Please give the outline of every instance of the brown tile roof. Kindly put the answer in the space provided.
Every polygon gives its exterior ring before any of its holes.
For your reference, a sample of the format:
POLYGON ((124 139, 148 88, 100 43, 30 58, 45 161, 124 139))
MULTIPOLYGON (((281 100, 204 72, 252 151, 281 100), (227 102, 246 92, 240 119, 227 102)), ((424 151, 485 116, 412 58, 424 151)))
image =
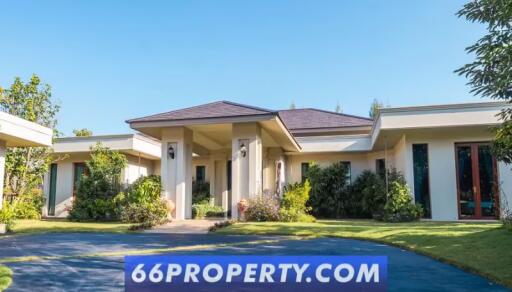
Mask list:
POLYGON ((254 115, 271 114, 276 113, 273 111, 256 107, 225 101, 216 102, 200 105, 153 115, 140 118, 131 119, 127 121, 128 123, 137 122, 169 121, 177 120, 200 119, 209 118, 232 117, 249 116, 254 115))
POLYGON ((333 128, 360 126, 372 126, 372 119, 344 114, 309 108, 301 109, 275 111, 227 101, 219 101, 191 107, 162 113, 135 119, 128 120, 127 123, 142 122, 169 121, 212 118, 235 117, 248 116, 267 115, 269 114, 278 115, 289 130, 333 128))
POLYGON ((372 126, 373 120, 369 118, 362 117, 326 111, 317 109, 306 108, 304 109, 283 110, 279 111, 279 115, 283 122, 289 130, 308 129, 335 128, 343 127, 366 126, 372 126))

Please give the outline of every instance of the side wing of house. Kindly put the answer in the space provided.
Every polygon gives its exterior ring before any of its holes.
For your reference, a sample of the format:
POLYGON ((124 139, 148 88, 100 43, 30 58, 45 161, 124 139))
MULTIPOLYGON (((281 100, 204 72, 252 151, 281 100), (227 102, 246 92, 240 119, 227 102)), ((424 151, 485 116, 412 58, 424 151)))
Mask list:
POLYGON ((57 139, 54 145, 54 153, 53 157, 54 161, 51 165, 49 171, 45 176, 44 181, 43 188, 45 196, 45 205, 42 211, 43 216, 66 217, 72 205, 72 201, 76 194, 80 177, 87 174, 87 170, 85 164, 90 158, 90 147, 99 142, 104 146, 108 147, 113 150, 118 150, 127 157, 127 165, 121 174, 120 182, 124 185, 128 185, 134 182, 138 177, 155 174, 159 174, 160 168, 159 155, 161 151, 160 142, 143 136, 130 134, 130 135, 95 136, 91 137, 78 137, 57 139))

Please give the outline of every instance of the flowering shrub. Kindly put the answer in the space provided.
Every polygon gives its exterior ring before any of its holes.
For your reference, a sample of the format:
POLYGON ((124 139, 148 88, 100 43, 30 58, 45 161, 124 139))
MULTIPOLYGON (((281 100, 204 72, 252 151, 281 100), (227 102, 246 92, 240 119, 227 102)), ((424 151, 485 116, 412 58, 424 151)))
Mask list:
POLYGON ((265 222, 272 221, 279 221, 279 202, 275 196, 269 195, 264 195, 258 196, 248 201, 248 206, 244 214, 247 221, 265 222))

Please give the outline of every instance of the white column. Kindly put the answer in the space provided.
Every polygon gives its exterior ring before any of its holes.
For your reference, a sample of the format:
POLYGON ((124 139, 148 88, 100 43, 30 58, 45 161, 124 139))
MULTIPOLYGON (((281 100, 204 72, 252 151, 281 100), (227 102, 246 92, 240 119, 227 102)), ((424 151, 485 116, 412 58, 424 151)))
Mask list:
POLYGON ((218 195, 216 192, 216 175, 217 177, 216 168, 216 160, 214 156, 215 155, 210 154, 208 165, 208 180, 210 188, 210 196, 212 196, 213 197, 215 201, 215 205, 218 205, 217 199, 218 195))
POLYGON ((175 209, 172 215, 175 219, 180 220, 191 218, 192 192, 192 131, 184 127, 174 127, 162 130, 162 155, 161 172, 162 178, 163 196, 174 203, 175 209), (172 146, 174 157, 168 152, 172 146))
POLYGON ((233 124, 232 135, 233 135, 232 142, 232 218, 238 218, 238 213, 237 204, 243 199, 248 199, 262 194, 262 152, 261 129, 258 123, 242 123, 238 124, 233 124))
POLYGON ((3 194, 4 184, 5 164, 6 144, 6 142, 2 140, 0 140, 0 209, 2 208, 3 204, 3 194))

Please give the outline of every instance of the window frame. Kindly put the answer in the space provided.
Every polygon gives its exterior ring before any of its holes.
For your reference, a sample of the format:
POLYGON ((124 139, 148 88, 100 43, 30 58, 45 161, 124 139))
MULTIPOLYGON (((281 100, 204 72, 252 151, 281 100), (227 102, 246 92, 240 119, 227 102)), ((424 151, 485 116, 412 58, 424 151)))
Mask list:
POLYGON ((352 174, 351 165, 351 161, 340 161, 340 164, 344 165, 346 168, 348 164, 348 166, 345 178, 347 185, 350 185, 352 182, 352 174))

